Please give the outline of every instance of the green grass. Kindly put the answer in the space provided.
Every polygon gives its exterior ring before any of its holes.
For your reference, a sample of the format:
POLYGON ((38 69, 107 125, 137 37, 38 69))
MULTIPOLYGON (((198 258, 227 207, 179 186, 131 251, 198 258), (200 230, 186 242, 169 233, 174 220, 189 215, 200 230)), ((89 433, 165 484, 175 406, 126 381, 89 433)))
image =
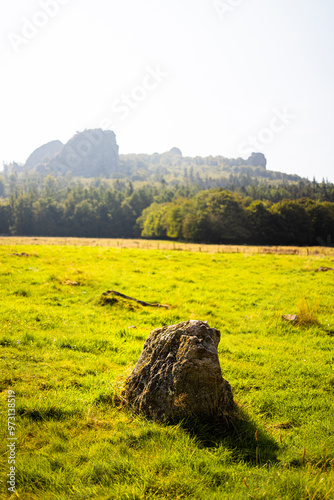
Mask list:
POLYGON ((175 499, 296 499, 329 500, 334 497, 334 417, 333 404, 334 382, 334 272, 314 273, 319 266, 334 267, 332 257, 244 254, 208 254, 183 251, 44 245, 2 245, 0 249, 1 328, 0 332, 1 464, 1 498, 7 498, 6 477, 8 472, 7 390, 16 392, 16 470, 17 494, 12 498, 45 500, 72 499, 126 500, 175 499), (205 320, 222 333, 219 352, 223 376, 230 382, 238 408, 238 415, 229 433, 222 434, 218 429, 184 423, 172 426, 150 422, 118 406, 118 396, 126 377, 132 370, 141 352, 145 340, 152 329, 188 319, 205 320), (144 301, 171 305, 169 310, 141 306, 121 299, 107 304, 101 297, 106 290, 115 290, 144 301), (303 319, 297 326, 282 320, 282 314, 299 314, 303 319), (30 256, 12 255, 24 252, 30 256))

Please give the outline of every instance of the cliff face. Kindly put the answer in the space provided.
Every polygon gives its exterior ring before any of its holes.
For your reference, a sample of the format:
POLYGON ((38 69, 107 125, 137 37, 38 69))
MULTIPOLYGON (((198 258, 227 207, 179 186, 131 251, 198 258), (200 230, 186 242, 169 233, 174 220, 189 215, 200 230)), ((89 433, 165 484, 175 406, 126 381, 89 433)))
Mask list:
POLYGON ((248 158, 247 163, 248 164, 255 167, 261 167, 265 169, 266 169, 267 161, 265 155, 262 153, 252 153, 252 155, 248 158))
POLYGON ((63 146, 62 142, 57 140, 52 141, 47 143, 48 144, 43 145, 38 148, 30 155, 25 164, 25 166, 29 168, 33 168, 39 164, 45 162, 49 160, 58 153, 60 152, 63 146))
MULTIPOLYGON (((114 132, 110 131, 104 131, 100 129, 91 129, 77 134, 64 145, 50 158, 44 158, 37 164, 31 161, 26 163, 27 167, 34 167, 35 171, 40 174, 45 175, 49 174, 54 175, 64 175, 69 172, 72 176, 83 177, 97 177, 101 176, 107 178, 119 170, 119 162, 118 147, 114 132)), ((37 159, 36 150, 33 154, 37 159)))

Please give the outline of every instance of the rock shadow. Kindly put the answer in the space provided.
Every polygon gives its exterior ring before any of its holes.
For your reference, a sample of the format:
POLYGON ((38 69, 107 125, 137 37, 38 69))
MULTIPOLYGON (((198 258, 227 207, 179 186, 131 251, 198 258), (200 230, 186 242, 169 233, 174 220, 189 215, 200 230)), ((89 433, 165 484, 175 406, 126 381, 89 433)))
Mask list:
POLYGON ((277 455, 279 447, 276 441, 270 436, 251 419, 243 409, 236 407, 235 414, 225 422, 213 424, 198 420, 185 420, 180 423, 181 427, 195 439, 199 445, 205 448, 217 448, 221 446, 225 447, 231 451, 233 460, 246 462, 251 465, 256 466, 263 466, 270 463, 278 462, 277 455))

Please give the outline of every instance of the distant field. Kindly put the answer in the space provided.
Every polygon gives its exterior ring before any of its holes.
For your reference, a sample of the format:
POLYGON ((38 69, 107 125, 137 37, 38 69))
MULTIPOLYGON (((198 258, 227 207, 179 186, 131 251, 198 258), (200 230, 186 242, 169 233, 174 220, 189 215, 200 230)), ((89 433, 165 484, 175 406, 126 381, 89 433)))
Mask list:
POLYGON ((20 245, 24 244, 41 245, 60 245, 83 246, 95 246, 125 248, 136 248, 166 250, 180 250, 196 252, 221 253, 275 253, 286 255, 304 255, 325 256, 334 257, 334 247, 324 246, 312 247, 274 246, 227 245, 223 245, 183 243, 170 241, 164 241, 137 239, 118 239, 86 238, 64 237, 10 237, 0 236, 0 245, 20 245))
POLYGON ((206 500, 243 499, 330 500, 334 497, 334 271, 314 272, 320 267, 334 268, 334 248, 270 248, 191 245, 158 241, 32 238, 0 238, 0 318, 1 479, 1 498, 7 498, 8 451, 7 398, 10 390, 15 392, 16 418, 15 479, 18 493, 11 498, 46 500, 85 499, 114 500, 193 499, 206 500), (223 376, 230 382, 240 415, 229 435, 220 434, 218 429, 152 423, 119 407, 119 394, 125 379, 136 363, 148 334, 154 328, 189 319, 205 320, 222 333, 219 353, 223 376), (104 304, 102 293, 112 289, 147 302, 169 304, 171 309, 150 308, 122 300, 112 305, 104 304), (302 321, 295 325, 281 319, 284 314, 297 314, 302 321))

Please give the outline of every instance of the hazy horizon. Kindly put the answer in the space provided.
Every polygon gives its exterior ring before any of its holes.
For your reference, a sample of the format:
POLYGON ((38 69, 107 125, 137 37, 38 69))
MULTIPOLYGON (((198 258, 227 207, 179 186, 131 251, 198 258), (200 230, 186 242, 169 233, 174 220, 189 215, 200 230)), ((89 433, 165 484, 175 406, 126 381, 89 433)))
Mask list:
POLYGON ((165 152, 174 147, 180 148, 184 156, 218 156, 247 158, 253 150, 266 154, 269 169, 316 179, 327 178, 334 183, 331 118, 334 110, 334 63, 330 52, 334 42, 334 5, 328 0, 293 0, 293 4, 285 0, 189 0, 164 2, 160 0, 125 1, 87 0, 19 0, 2 7, 1 17, 0 74, 2 111, 0 161, 24 163, 33 150, 45 143, 57 139, 65 143, 78 131, 93 128, 111 129, 115 132, 120 154, 165 152))

